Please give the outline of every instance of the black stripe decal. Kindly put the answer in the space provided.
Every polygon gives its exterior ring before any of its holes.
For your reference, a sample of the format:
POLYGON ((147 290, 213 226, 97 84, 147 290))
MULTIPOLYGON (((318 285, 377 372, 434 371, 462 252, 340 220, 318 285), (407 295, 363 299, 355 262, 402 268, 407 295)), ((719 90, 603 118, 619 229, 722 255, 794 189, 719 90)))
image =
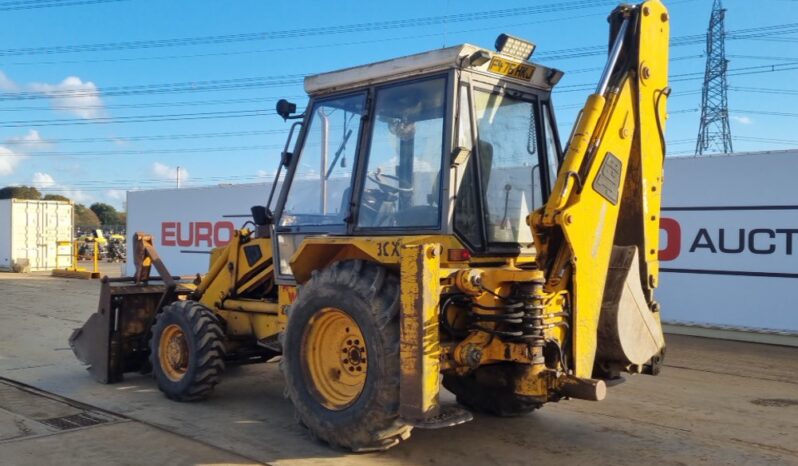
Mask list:
POLYGON ((798 278, 798 273, 761 272, 747 271, 710 270, 708 269, 693 269, 671 268, 660 268, 660 272, 681 273, 693 274, 714 275, 737 276, 768 277, 773 278, 798 278))
POLYGON ((798 205, 784 205, 780 206, 772 205, 762 205, 758 206, 714 206, 670 207, 662 207, 661 211, 737 211, 760 210, 798 210, 798 205))

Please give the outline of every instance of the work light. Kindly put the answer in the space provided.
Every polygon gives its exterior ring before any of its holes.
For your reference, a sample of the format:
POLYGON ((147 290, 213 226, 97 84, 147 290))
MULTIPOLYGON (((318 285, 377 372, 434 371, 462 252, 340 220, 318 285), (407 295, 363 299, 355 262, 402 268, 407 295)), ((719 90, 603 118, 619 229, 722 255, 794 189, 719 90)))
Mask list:
POLYGON ((532 55, 535 48, 535 44, 507 34, 503 34, 499 35, 495 43, 495 47, 498 52, 502 54, 525 60, 528 60, 532 55))

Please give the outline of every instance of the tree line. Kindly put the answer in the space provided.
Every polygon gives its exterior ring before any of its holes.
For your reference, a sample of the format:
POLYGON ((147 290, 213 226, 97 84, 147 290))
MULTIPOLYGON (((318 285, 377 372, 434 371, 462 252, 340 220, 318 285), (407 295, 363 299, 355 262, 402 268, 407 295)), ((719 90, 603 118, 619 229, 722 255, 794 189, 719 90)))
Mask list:
MULTIPOLYGON (((74 221, 76 226, 89 227, 111 226, 122 225, 126 225, 126 212, 118 211, 111 205, 104 203, 93 203, 88 207, 79 203, 74 203, 74 221)), ((53 194, 47 194, 43 195, 37 188, 30 186, 7 186, 0 189, 0 200, 7 199, 42 200, 49 200, 72 201, 63 195, 53 194)))

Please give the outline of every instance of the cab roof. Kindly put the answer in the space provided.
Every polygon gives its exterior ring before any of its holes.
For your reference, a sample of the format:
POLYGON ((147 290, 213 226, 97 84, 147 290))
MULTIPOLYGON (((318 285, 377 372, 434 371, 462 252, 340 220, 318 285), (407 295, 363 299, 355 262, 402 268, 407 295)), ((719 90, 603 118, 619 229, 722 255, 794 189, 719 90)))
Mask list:
POLYGON ((468 57, 479 51, 485 52, 492 58, 479 66, 473 65, 467 68, 471 70, 546 91, 550 91, 553 86, 548 79, 555 70, 469 44, 459 45, 349 68, 307 76, 304 80, 305 91, 310 95, 326 94, 348 89, 361 87, 432 72, 458 68, 465 69, 464 65, 468 65, 468 57), (531 79, 525 80, 489 71, 489 67, 495 56, 515 64, 521 63, 534 67, 531 79))

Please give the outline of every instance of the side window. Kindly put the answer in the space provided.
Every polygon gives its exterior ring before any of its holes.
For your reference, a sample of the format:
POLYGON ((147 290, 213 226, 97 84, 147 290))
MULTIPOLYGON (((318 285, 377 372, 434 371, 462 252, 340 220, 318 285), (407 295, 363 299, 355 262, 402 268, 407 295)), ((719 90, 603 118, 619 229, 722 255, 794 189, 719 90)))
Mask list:
POLYGON ((366 95, 362 93, 318 102, 314 105, 306 136, 297 160, 290 190, 287 196, 284 210, 280 220, 280 226, 300 226, 343 225, 348 212, 348 204, 351 197, 351 180, 366 95))
POLYGON ((366 175, 358 215, 358 227, 434 227, 439 225, 440 211, 440 180, 443 155, 446 79, 442 77, 377 89, 366 175))
POLYGON ((557 143, 556 135, 553 130, 550 105, 546 104, 544 107, 545 135, 548 172, 549 186, 552 190, 556 181, 560 162, 559 157, 559 147, 557 143))
POLYGON ((528 244, 532 242, 531 230, 526 224, 526 218, 532 210, 542 205, 541 175, 537 145, 537 104, 532 100, 477 89, 474 95, 478 142, 477 150, 480 161, 480 169, 485 208, 484 215, 489 243, 515 243, 528 244))
POLYGON ((459 90, 458 115, 458 146, 472 151, 464 167, 459 168, 464 170, 462 181, 455 201, 454 222, 454 229, 473 245, 479 248, 482 244, 482 238, 479 214, 479 193, 476 169, 476 156, 473 152, 473 139, 471 125, 471 107, 469 96, 468 86, 462 85, 459 90))

